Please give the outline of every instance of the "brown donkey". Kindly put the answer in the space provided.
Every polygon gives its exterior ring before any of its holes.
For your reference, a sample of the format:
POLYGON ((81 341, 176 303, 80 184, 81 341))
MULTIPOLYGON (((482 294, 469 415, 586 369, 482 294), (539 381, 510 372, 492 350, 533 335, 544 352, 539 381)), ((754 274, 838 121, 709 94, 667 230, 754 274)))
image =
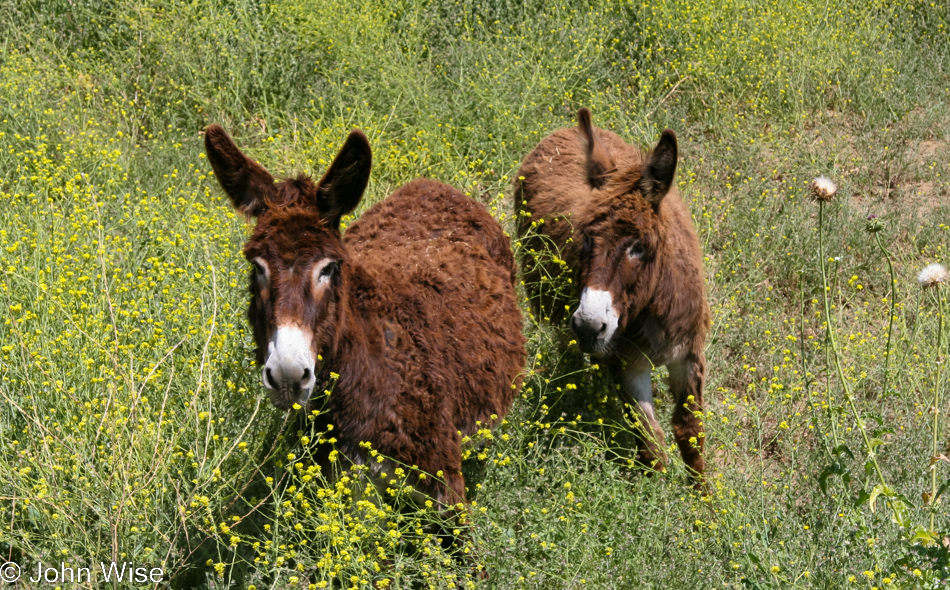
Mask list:
POLYGON ((554 321, 563 320, 575 295, 550 290, 565 265, 573 274, 567 276, 576 286, 580 301, 569 322, 582 350, 604 360, 625 401, 638 411, 643 427, 639 458, 646 466, 664 467, 664 435, 654 416, 651 371, 654 366, 667 365, 670 374, 669 383, 675 402, 672 418, 674 437, 688 467, 700 481, 704 474, 702 409, 705 366, 704 343, 711 319, 704 293, 701 249, 688 210, 673 184, 678 152, 675 133, 666 129, 656 147, 646 155, 611 132, 593 127, 588 109, 578 111, 579 127, 558 130, 540 142, 521 164, 515 192, 522 211, 519 229, 525 248, 522 264, 533 310, 554 321), (538 256, 553 244, 564 264, 538 256))
POLYGON ((366 136, 357 129, 351 133, 330 168, 317 183, 304 175, 277 183, 261 165, 243 155, 222 128, 214 124, 206 129, 206 150, 217 179, 237 210, 258 220, 243 253, 251 264, 249 319, 257 346, 257 363, 263 370, 263 384, 276 408, 288 409, 295 405, 324 408, 337 442, 336 448, 351 464, 371 464, 370 477, 375 481, 387 463, 368 462, 360 442, 368 441, 377 452, 430 476, 416 479, 416 489, 446 509, 465 501, 465 486, 461 470, 461 438, 498 421, 506 414, 519 387, 526 355, 521 316, 514 289, 516 270, 509 240, 485 208, 450 186, 431 180, 413 180, 367 211, 341 235, 340 218, 356 208, 368 182, 372 155, 366 136), (321 392, 332 371, 340 376, 330 397, 311 400, 312 394, 321 392))

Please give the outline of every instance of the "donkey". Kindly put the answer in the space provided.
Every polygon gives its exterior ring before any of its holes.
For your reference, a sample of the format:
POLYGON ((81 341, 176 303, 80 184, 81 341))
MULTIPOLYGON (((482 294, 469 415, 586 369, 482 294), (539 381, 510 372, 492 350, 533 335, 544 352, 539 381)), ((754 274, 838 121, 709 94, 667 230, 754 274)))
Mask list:
POLYGON ((349 463, 371 465, 370 476, 376 482, 388 462, 369 461, 363 441, 387 458, 417 470, 416 493, 432 499, 447 513, 465 501, 465 486, 461 470, 461 438, 502 420, 520 388, 526 355, 521 314, 515 294, 516 267, 507 236, 485 208, 450 186, 428 179, 413 180, 367 211, 342 234, 341 218, 356 208, 367 185, 371 166, 371 146, 362 131, 352 131, 328 170, 317 183, 305 174, 278 182, 259 164, 244 155, 219 125, 208 126, 204 144, 216 177, 237 211, 257 220, 243 253, 251 264, 248 320, 252 327, 263 384, 274 406, 282 410, 323 408, 337 440, 336 449, 349 463), (331 372, 339 376, 331 395, 313 397, 329 382, 331 372))
POLYGON ((641 424, 638 460, 661 471, 665 467, 664 436, 654 414, 651 371, 654 366, 667 365, 670 374, 669 383, 675 402, 672 419, 674 436, 685 462, 699 485, 705 470, 703 455, 704 433, 701 417, 705 369, 704 344, 711 317, 705 297, 700 245, 688 210, 673 184, 677 160, 676 134, 666 129, 654 149, 644 154, 608 130, 592 127, 590 111, 583 107, 578 113, 579 127, 558 130, 541 141, 522 163, 514 189, 521 209, 519 231, 524 247, 522 264, 533 311, 555 322, 563 321, 575 295, 580 299, 569 323, 582 351, 604 360, 625 401, 635 409, 641 424), (563 278, 576 285, 577 295, 550 289, 562 273, 570 273, 563 278), (560 251, 553 260, 538 257, 551 244, 560 251))

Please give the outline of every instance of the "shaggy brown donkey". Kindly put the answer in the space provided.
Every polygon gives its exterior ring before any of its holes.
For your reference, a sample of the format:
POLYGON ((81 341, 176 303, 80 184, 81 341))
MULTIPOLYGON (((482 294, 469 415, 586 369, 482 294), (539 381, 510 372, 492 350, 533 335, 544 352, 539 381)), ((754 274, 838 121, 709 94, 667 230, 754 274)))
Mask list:
MULTIPOLYGON (((263 369, 263 383, 274 406, 284 410, 296 405, 325 408, 340 452, 351 463, 368 464, 361 442, 368 441, 377 452, 431 476, 417 479, 417 490, 446 508, 465 501, 465 486, 461 472, 461 438, 503 418, 519 388, 526 355, 521 316, 514 289, 516 268, 507 235, 483 207, 452 187, 432 180, 413 180, 367 211, 341 235, 340 218, 356 208, 367 184, 371 165, 370 144, 363 133, 354 129, 325 175, 316 183, 304 175, 277 183, 262 166, 243 155, 222 128, 214 124, 206 129, 206 150, 218 181, 238 211, 258 220, 243 253, 251 263, 249 319, 257 346, 257 362, 263 369), (311 401, 311 394, 321 391, 331 372, 340 375, 331 396, 311 401)), ((372 461, 373 470, 386 465, 372 461)))
POLYGON ((522 264, 534 310, 555 321, 563 320, 574 296, 581 299, 569 322, 583 351, 604 359, 625 400, 638 411, 643 427, 639 458, 645 465, 665 465, 664 435, 654 416, 651 371, 654 366, 667 365, 670 375, 669 384, 674 397, 673 434, 686 464, 700 481, 704 473, 702 409, 705 366, 704 343, 711 319, 704 293, 701 249, 688 210, 673 184, 678 152, 675 133, 665 130, 656 147, 646 155, 611 132, 593 127, 588 109, 578 111, 579 127, 558 130, 540 142, 521 165, 515 191, 522 210, 519 230, 526 249, 522 264), (565 266, 536 256, 554 244, 578 291, 576 295, 546 290, 565 266))

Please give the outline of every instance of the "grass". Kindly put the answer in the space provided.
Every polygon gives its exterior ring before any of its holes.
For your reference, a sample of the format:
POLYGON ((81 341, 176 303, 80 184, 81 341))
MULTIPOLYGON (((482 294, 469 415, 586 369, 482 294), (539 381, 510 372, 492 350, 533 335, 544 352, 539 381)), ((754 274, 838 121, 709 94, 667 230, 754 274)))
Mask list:
MULTIPOLYGON (((458 588, 941 588, 950 583, 946 358, 950 327, 942 318, 948 286, 919 288, 915 276, 927 263, 949 263, 950 126, 949 11, 942 3, 869 1, 521 2, 390 0, 384 2, 188 1, 0 2, 0 344, 0 553, 33 576, 37 562, 84 567, 117 560, 163 569, 163 586, 217 588, 458 588), (466 464, 472 502, 465 558, 445 554, 427 528, 434 516, 400 501, 409 482, 396 470, 381 498, 361 486, 358 472, 332 482, 315 473, 307 457, 319 440, 333 438, 274 411, 263 396, 244 319, 247 265, 240 253, 247 230, 223 197, 202 154, 201 128, 221 122, 252 155, 278 174, 323 170, 352 126, 366 130, 374 149, 374 170, 363 208, 421 174, 452 183, 482 202, 513 233, 512 179, 523 156, 547 133, 572 123, 577 107, 590 106, 595 123, 648 146, 666 126, 680 138, 679 187, 701 236, 712 317, 706 397, 711 494, 693 494, 674 449, 669 473, 646 478, 629 469, 631 430, 596 360, 580 358, 557 327, 525 313, 530 355, 524 392, 499 430, 480 433, 466 464), (810 198, 809 182, 823 173, 841 188, 821 209, 810 198), (284 435, 299 430, 313 441, 297 448, 284 435)), ((668 424, 670 400, 658 376, 660 424, 668 424)), ((99 577, 76 587, 119 587, 99 577)))

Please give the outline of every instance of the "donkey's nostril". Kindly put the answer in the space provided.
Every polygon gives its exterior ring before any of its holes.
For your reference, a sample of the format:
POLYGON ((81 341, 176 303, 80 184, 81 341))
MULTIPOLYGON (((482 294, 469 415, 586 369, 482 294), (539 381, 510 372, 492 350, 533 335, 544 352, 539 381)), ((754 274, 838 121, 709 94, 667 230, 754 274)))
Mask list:
POLYGON ((602 323, 601 327, 600 328, 597 333, 599 335, 604 333, 606 329, 607 325, 606 323, 602 323))
POLYGON ((265 368, 264 375, 265 386, 275 390, 279 389, 274 379, 270 367, 265 368))

